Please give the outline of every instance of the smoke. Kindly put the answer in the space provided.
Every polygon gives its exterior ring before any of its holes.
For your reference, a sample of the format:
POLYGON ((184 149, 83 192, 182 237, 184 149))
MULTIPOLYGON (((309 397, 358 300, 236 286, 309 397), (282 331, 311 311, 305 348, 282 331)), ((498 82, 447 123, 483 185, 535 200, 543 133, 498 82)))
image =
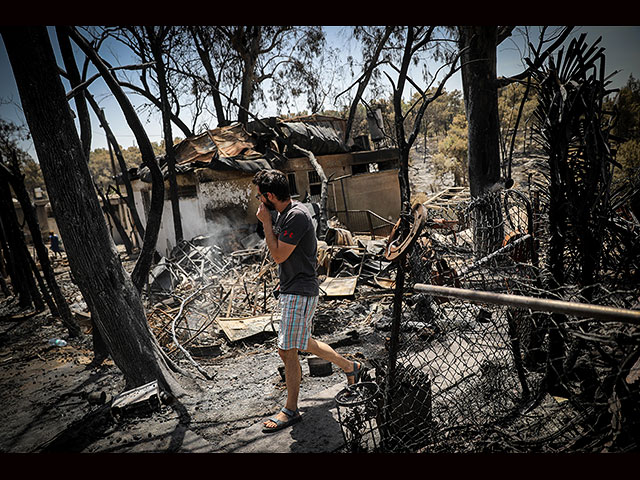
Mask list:
POLYGON ((206 244, 211 245, 217 245, 225 251, 234 250, 238 248, 240 240, 255 231, 255 225, 249 225, 249 219, 252 212, 248 211, 252 190, 251 186, 247 184, 240 186, 233 182, 214 182, 200 183, 199 202, 202 210, 195 211, 191 210, 187 220, 193 227, 192 236, 202 236, 207 237, 206 244))

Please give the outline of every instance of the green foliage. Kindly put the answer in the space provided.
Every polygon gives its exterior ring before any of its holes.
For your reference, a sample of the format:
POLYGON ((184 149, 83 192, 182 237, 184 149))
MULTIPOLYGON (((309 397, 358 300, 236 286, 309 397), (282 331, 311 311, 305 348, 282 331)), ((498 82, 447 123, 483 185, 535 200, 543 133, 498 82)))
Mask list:
MULTIPOLYGON (((613 130, 614 134, 627 140, 640 138, 640 81, 636 79, 631 75, 628 80, 627 84, 620 90, 615 101, 615 107, 617 111, 617 116, 616 123, 613 130)), ((613 102, 609 101, 607 106, 611 107, 613 102)))
POLYGON ((445 174, 450 173, 454 175, 454 186, 461 186, 466 185, 468 181, 467 136, 468 130, 466 116, 462 113, 458 113, 454 117, 447 134, 438 144, 438 152, 432 159, 436 171, 436 175, 440 177, 445 174))
MULTIPOLYGON (((114 152, 112 160, 109 150, 105 148, 99 148, 90 152, 89 165, 90 172, 95 182, 100 188, 105 189, 111 184, 115 186, 114 176, 121 173, 119 164, 114 152)), ((120 147, 123 156, 128 169, 140 166, 142 159, 139 149, 133 145, 125 149, 120 147)), ((164 155, 164 142, 151 142, 156 156, 160 156, 164 155)))
POLYGON ((535 90, 531 89, 527 92, 526 84, 512 83, 498 90, 498 106, 500 130, 500 143, 502 158, 506 159, 508 156, 512 140, 518 117, 518 113, 525 93, 527 93, 527 98, 522 109, 520 120, 517 125, 516 140, 514 146, 516 152, 525 141, 526 129, 532 118, 538 103, 535 94, 535 90))
MULTIPOLYGON (((462 98, 462 94, 458 89, 448 93, 445 89, 442 94, 429 104, 425 111, 421 125, 421 134, 432 137, 437 135, 446 134, 455 117, 460 114, 464 114, 464 107, 462 98)), ((406 119, 413 125, 413 113, 418 110, 422 101, 420 94, 416 92, 409 103, 403 105, 403 109, 407 111, 410 105, 417 101, 416 105, 412 109, 406 119)), ((428 97, 434 93, 435 88, 426 93, 428 97)))
POLYGON ((615 168, 613 181, 616 186, 626 184, 631 187, 640 188, 640 82, 631 75, 626 85, 620 89, 615 99, 606 101, 606 108, 614 110, 617 118, 612 132, 622 140, 617 150, 616 159, 621 168, 615 168))
POLYGON ((0 119, 0 152, 2 156, 2 161, 9 169, 13 164, 13 155, 17 157, 19 171, 24 175, 24 183, 27 191, 33 199, 34 188, 46 189, 44 179, 38 163, 26 152, 18 146, 18 142, 29 139, 29 135, 24 127, 20 127, 10 122, 0 119))
POLYGON ((613 182, 617 185, 627 182, 633 182, 636 186, 640 187, 640 139, 636 138, 623 143, 619 146, 616 157, 616 161, 623 167, 614 169, 614 177, 613 182))
POLYGON ((46 192, 46 188, 43 175, 39 164, 29 155, 25 153, 22 159, 21 171, 24 175, 24 181, 25 187, 30 196, 33 198, 35 188, 39 188, 46 192))
MULTIPOLYGON (((91 175, 94 180, 100 187, 105 188, 114 181, 110 178, 115 174, 112 168, 108 150, 101 148, 100 149, 96 149, 90 152, 89 167, 91 175)), ((117 162, 116 167, 117 169, 117 162)))
MULTIPOLYGON (((426 108, 421 125, 421 134, 431 138, 438 135, 447 134, 456 116, 460 115, 464 116, 464 109, 461 91, 455 90, 451 92, 445 91, 426 108)), ((385 132, 389 139, 391 144, 395 144, 394 111, 391 99, 379 98, 369 103, 366 108, 362 105, 358 105, 354 119, 351 136, 367 135, 369 131, 367 120, 367 110, 373 111, 380 110, 382 115, 385 132)), ((414 114, 420 107, 420 94, 416 93, 412 99, 402 105, 406 125, 413 125, 415 118, 414 114)), ((349 108, 345 107, 341 112, 331 111, 324 111, 322 114, 347 118, 349 108)), ((454 132, 455 136, 459 132, 454 132)))

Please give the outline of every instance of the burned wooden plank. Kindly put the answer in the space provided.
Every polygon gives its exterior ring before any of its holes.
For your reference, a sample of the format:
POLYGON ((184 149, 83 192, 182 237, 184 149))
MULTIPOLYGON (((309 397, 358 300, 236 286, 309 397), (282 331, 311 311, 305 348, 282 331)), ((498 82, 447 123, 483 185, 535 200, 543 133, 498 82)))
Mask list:
POLYGON ((320 285, 320 289, 323 294, 328 297, 336 297, 353 296, 355 293, 356 285, 358 280, 358 276, 351 276, 349 277, 327 277, 325 281, 320 285))
POLYGON ((234 342, 260 334, 269 331, 275 332, 277 331, 273 321, 275 315, 271 314, 240 318, 217 318, 216 322, 230 342, 234 342))

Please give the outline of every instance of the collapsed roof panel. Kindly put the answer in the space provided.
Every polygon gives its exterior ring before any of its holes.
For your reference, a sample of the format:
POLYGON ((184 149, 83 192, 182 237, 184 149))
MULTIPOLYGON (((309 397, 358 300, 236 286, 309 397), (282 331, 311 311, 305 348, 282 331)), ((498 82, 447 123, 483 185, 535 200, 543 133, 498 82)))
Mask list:
MULTIPOLYGON (((298 117, 279 121, 277 125, 279 131, 285 137, 287 144, 295 144, 318 155, 326 155, 349 152, 349 149, 345 141, 346 122, 340 118, 317 115, 298 117)), ((295 151, 291 153, 295 156, 299 156, 299 153, 295 151)))
POLYGON ((271 166, 264 153, 256 150, 256 142, 252 135, 247 132, 241 124, 237 123, 227 126, 207 131, 199 135, 185 139, 175 147, 176 165, 187 165, 192 164, 199 167, 208 167, 214 169, 228 169, 252 172, 271 166))
MULTIPOLYGON (((275 118, 253 123, 247 129, 239 123, 217 128, 183 140, 174 146, 177 173, 182 173, 198 168, 209 168, 215 170, 233 170, 253 173, 265 168, 278 168, 286 161, 286 157, 280 153, 288 149, 288 157, 297 157, 301 155, 290 147, 295 144, 318 155, 326 155, 350 151, 344 140, 345 121, 341 118, 313 115, 282 120, 275 118), (276 140, 276 131, 281 145, 276 140)), ((140 167, 139 172, 140 178, 147 183, 151 181, 147 167, 140 167)), ((166 177, 166 165, 163 157, 159 159, 163 173, 166 177)))

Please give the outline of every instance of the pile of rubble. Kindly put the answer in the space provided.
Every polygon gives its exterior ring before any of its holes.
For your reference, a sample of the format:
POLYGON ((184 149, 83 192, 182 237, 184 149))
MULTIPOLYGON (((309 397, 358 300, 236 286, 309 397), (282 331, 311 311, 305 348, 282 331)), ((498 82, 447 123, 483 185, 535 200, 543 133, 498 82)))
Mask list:
MULTIPOLYGON (((249 339, 254 342, 275 336, 278 328, 278 302, 272 293, 278 284, 278 267, 270 256, 264 239, 256 236, 241 243, 245 248, 228 252, 212 242, 212 237, 200 236, 181 243, 173 249, 169 257, 161 259, 150 272, 147 288, 148 322, 157 339, 170 355, 180 350, 187 355, 207 357, 219 355, 224 345, 235 344, 249 339)), ((318 269, 321 301, 316 316, 318 324, 332 319, 341 306, 348 309, 350 304, 364 323, 370 321, 374 310, 356 308, 361 302, 354 301, 356 296, 376 301, 392 295, 394 271, 384 257, 386 238, 361 237, 337 226, 331 226, 324 241, 318 241, 318 269)))

